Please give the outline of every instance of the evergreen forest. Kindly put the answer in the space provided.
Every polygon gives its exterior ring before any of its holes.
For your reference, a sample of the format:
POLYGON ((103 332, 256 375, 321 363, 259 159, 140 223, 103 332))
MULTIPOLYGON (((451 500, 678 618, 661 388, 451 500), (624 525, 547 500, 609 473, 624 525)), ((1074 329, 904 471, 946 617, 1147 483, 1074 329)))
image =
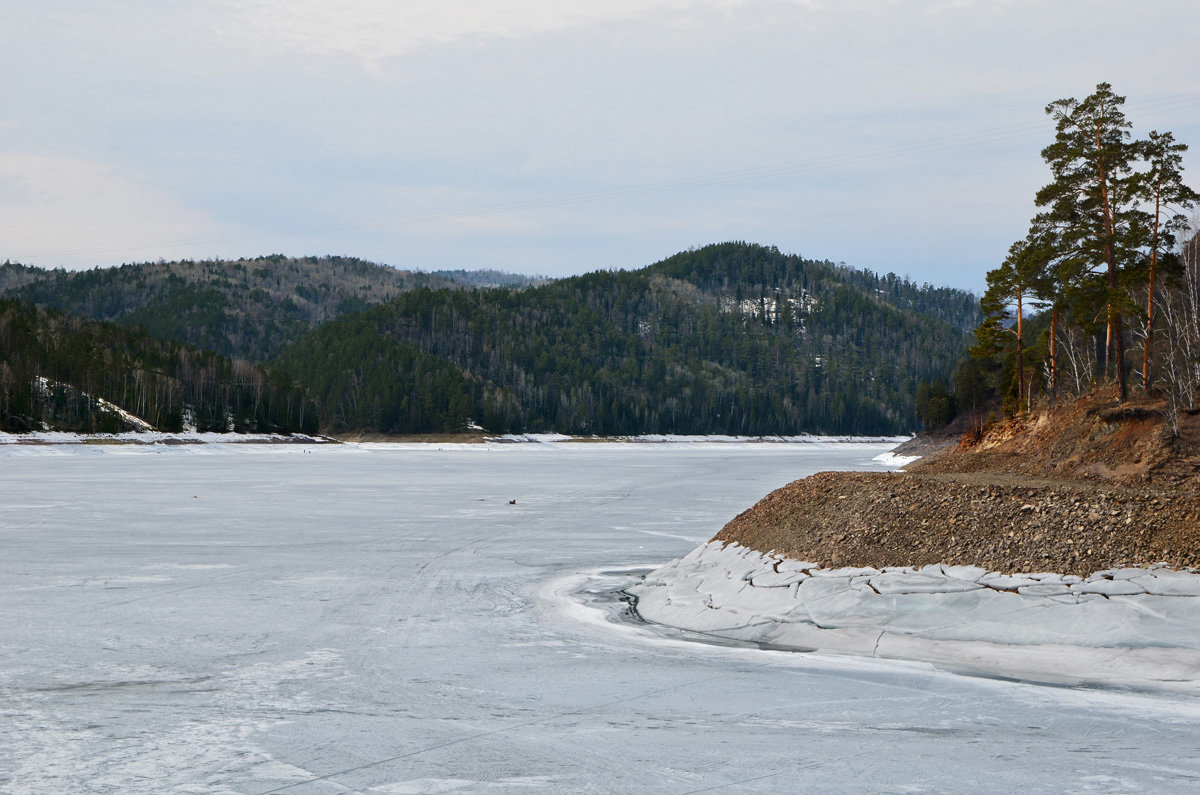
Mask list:
POLYGON ((328 256, 295 258, 273 255, 250 259, 154 262, 78 271, 40 269, 9 263, 0 266, 0 296, 30 302, 96 320, 111 321, 127 327, 142 327, 152 335, 235 358, 261 362, 273 357, 301 334, 329 320, 361 310, 418 286, 447 287, 456 285, 455 280, 431 274, 399 270, 354 258, 328 256))
POLYGON ((15 432, 48 429, 81 432, 116 432, 145 429, 143 425, 124 416, 127 412, 155 429, 177 432, 185 430, 295 433, 317 431, 317 415, 311 401, 282 375, 256 366, 153 337, 141 330, 130 330, 111 323, 92 321, 12 300, 0 299, 0 415, 0 431, 15 432))
POLYGON ((776 248, 729 242, 683 253, 638 271, 601 271, 520 290, 410 290, 386 303, 318 328, 281 354, 274 363, 304 385, 320 407, 322 426, 335 432, 360 428, 389 433, 458 429, 473 421, 490 430, 609 435, 658 433, 764 435, 812 433, 893 435, 916 428, 915 393, 921 382, 951 376, 979 319, 975 296, 780 253, 776 248))
POLYGON ((234 261, 154 263, 78 272, 46 271, 10 264, 0 267, 0 294, 5 296, 4 428, 100 429, 120 426, 119 414, 96 408, 105 400, 165 430, 188 426, 220 430, 310 430, 396 434, 460 431, 477 425, 489 431, 616 435, 657 433, 765 435, 906 433, 917 428, 916 391, 921 383, 951 377, 981 319, 975 295, 783 253, 772 247, 734 242, 687 251, 637 271, 603 271, 557 280, 518 278, 492 271, 416 275, 346 258, 264 258, 234 261))

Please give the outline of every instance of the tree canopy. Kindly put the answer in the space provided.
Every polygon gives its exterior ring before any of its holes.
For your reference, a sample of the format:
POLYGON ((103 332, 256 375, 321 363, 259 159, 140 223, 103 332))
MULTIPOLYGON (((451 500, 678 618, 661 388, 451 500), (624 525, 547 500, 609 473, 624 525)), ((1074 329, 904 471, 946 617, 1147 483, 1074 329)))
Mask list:
POLYGON ((1052 178, 1035 196, 1036 213, 1025 238, 1013 245, 1006 260, 988 274, 988 287, 981 304, 985 319, 977 330, 976 356, 1015 360, 994 370, 1003 380, 994 386, 1000 394, 1014 394, 1014 408, 1026 407, 1034 390, 1055 398, 1063 388, 1076 391, 1104 382, 1115 383, 1121 401, 1128 399, 1130 341, 1142 341, 1141 388, 1148 393, 1155 388, 1154 371, 1156 297, 1179 281, 1181 258, 1175 253, 1189 227, 1186 212, 1193 209, 1200 197, 1183 182, 1182 154, 1188 149, 1168 132, 1151 131, 1146 139, 1134 139, 1123 109, 1125 98, 1114 93, 1110 84, 1102 83, 1085 99, 1065 98, 1050 103, 1045 110, 1055 123, 1055 140, 1041 151, 1052 178), (1024 326, 1029 303, 1050 312, 1035 346, 1037 363, 1031 372, 1024 366, 1029 339, 1024 326), (1069 384, 1059 376, 1069 370, 1069 384))

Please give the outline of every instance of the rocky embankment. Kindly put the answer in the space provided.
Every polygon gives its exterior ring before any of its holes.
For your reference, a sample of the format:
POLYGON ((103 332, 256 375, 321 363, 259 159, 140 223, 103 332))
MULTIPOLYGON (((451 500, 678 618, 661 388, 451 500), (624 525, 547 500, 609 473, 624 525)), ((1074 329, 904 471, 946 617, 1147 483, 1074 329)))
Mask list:
POLYGON ((936 563, 975 566, 998 572, 1050 571, 1085 576, 1097 570, 1164 563, 1173 568, 1200 567, 1200 416, 1184 415, 1175 430, 1155 403, 1115 405, 1109 396, 1099 394, 1053 410, 1043 410, 966 434, 958 445, 933 454, 899 473, 821 473, 778 489, 729 523, 714 539, 830 566, 919 566, 936 563))

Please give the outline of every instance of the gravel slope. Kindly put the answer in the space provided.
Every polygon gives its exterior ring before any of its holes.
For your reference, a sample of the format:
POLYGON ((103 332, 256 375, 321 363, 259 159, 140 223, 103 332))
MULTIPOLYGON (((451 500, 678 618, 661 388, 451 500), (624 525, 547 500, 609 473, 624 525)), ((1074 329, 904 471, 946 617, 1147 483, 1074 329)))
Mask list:
POLYGON ((734 541, 761 552, 773 551, 828 566, 917 566, 935 563, 978 566, 1001 572, 1050 571, 1082 575, 1103 569, 1164 563, 1174 568, 1200 567, 1200 455, 1200 416, 1184 416, 1178 437, 1168 432, 1159 408, 1153 404, 1114 406, 1108 396, 1098 394, 1051 411, 1038 412, 991 426, 899 473, 821 473, 780 488, 729 523, 713 540, 734 541))

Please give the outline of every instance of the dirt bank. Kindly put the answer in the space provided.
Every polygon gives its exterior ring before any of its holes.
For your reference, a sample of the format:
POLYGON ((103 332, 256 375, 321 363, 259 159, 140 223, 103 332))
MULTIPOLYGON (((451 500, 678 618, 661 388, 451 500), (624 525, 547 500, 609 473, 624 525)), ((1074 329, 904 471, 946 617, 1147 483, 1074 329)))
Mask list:
POLYGON ((1200 567, 1200 416, 1184 415, 1176 436, 1158 405, 1150 401, 1116 406, 1109 395, 1098 395, 994 425, 897 473, 821 473, 781 488, 729 523, 715 538, 739 543, 766 553, 772 550, 827 566, 903 566, 936 563, 975 565, 1003 572, 1051 571, 1084 575, 1102 569, 1162 562, 1177 568, 1200 567))

